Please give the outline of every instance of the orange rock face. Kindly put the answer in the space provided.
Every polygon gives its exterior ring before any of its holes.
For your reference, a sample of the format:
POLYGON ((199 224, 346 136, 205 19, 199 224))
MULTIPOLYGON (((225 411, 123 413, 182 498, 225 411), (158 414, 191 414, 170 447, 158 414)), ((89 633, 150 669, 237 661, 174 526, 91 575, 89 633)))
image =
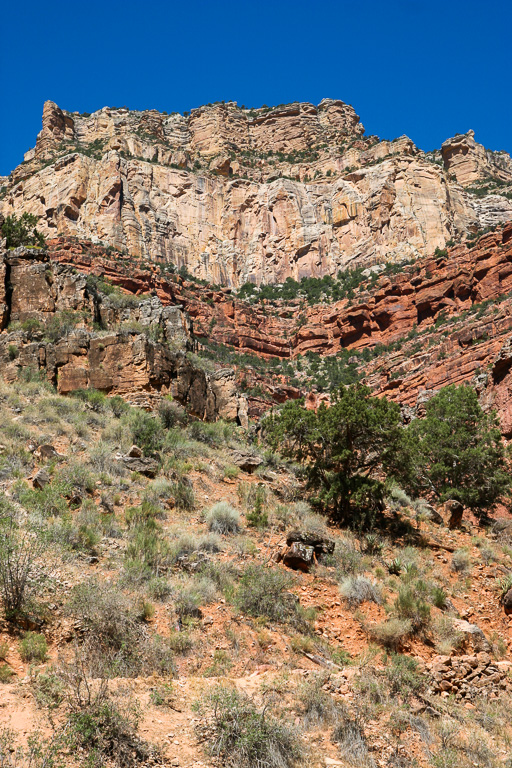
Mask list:
MULTIPOLYGON (((511 224, 498 231, 484 235, 472 248, 457 245, 445 257, 424 260, 408 267, 400 274, 380 279, 373 291, 361 292, 350 305, 346 300, 330 305, 301 307, 299 302, 284 304, 280 302, 253 305, 237 300, 227 289, 215 291, 179 278, 168 280, 161 277, 156 270, 138 270, 131 264, 109 260, 99 247, 56 239, 52 244, 52 257, 82 270, 103 273, 130 292, 157 294, 163 304, 182 305, 191 318, 194 336, 233 346, 238 351, 295 360, 308 351, 324 355, 334 355, 346 349, 360 350, 383 345, 383 353, 360 367, 365 381, 374 389, 410 408, 418 409, 432 393, 447 384, 469 382, 478 387, 484 405, 498 409, 505 434, 512 435, 512 354, 509 341, 512 337, 512 300, 506 295, 512 292, 512 228, 511 224), (384 350, 392 344, 401 348, 384 350)), ((252 371, 249 376, 251 386, 261 389, 263 396, 250 398, 250 414, 257 416, 268 407, 268 402, 280 402, 300 395, 300 387, 291 387, 281 378, 252 371)), ((316 407, 323 396, 313 394, 306 402, 309 407, 316 407)))

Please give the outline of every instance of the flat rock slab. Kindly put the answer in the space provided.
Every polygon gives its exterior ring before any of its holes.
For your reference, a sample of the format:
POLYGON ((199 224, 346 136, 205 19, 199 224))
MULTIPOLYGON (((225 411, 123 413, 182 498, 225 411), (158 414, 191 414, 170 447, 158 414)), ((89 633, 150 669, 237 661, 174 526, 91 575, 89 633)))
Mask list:
POLYGON ((157 475, 159 467, 159 463, 154 459, 147 457, 134 457, 126 455, 126 456, 117 457, 126 467, 128 469, 133 472, 137 472, 153 479, 157 475))

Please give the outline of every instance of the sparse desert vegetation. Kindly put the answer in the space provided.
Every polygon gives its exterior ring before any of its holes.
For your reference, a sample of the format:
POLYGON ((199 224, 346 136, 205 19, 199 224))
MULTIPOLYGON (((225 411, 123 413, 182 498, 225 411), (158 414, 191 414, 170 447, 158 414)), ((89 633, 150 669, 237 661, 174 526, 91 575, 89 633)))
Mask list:
POLYGON ((2 606, 0 683, 13 707, 23 689, 32 712, 48 725, 27 746, 20 733, 3 730, 0 751, 5 763, 13 743, 24 765, 36 753, 44 763, 66 753, 69 764, 124 767, 166 760, 185 751, 187 766, 197 760, 244 768, 258 763, 270 767, 316 765, 321 755, 348 765, 377 765, 385 757, 394 766, 407 752, 418 766, 501 764, 495 755, 507 749, 510 693, 506 668, 509 645, 508 624, 499 602, 512 561, 507 535, 469 520, 452 532, 420 512, 423 505, 395 485, 371 530, 335 525, 304 501, 304 488, 291 465, 274 453, 271 468, 254 474, 231 471, 233 451, 255 453, 242 428, 220 423, 206 429, 187 419, 175 419, 172 400, 152 414, 91 392, 62 398, 43 379, 0 384, 0 417, 3 428, 0 567, 2 606), (336 544, 306 573, 291 570, 273 560, 288 532, 296 529, 306 541, 331 540, 336 544), (128 470, 117 456, 135 444, 159 463, 156 478, 128 470), (453 687, 442 664, 458 662, 476 673, 484 686, 474 690, 468 682, 453 687), (473 597, 484 593, 494 608, 473 597), (471 618, 460 619, 471 604, 471 618), (479 636, 465 625, 485 630, 479 636))

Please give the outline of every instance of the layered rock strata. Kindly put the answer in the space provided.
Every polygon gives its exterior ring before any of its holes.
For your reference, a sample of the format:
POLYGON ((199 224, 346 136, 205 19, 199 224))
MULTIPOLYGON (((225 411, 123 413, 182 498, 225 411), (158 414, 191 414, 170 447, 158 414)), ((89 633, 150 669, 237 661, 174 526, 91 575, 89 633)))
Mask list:
MULTIPOLYGON (((512 274, 512 224, 485 235, 471 246, 461 245, 435 259, 428 259, 406 267, 401 274, 381 277, 371 291, 363 285, 359 294, 350 303, 346 300, 331 305, 301 306, 301 302, 266 302, 249 305, 236 299, 227 289, 215 291, 176 277, 172 280, 162 277, 155 268, 137 271, 132 264, 121 259, 116 262, 95 245, 61 240, 52 243, 53 257, 88 272, 104 273, 114 283, 136 293, 155 292, 163 304, 182 305, 192 319, 196 338, 213 340, 243 352, 252 352, 260 356, 294 360, 307 352, 333 356, 345 350, 382 349, 370 362, 354 356, 365 381, 375 390, 403 404, 405 416, 420 413, 429 397, 446 384, 469 382, 478 388, 483 405, 498 410, 504 435, 512 436, 512 274)), ((307 393, 307 386, 290 386, 284 377, 241 368, 239 376, 262 391, 262 397, 250 397, 250 415, 258 416, 273 402, 278 402, 307 393)), ((312 395, 311 408, 324 395, 312 395)))
POLYGON ((467 136, 445 143, 442 154, 420 152, 406 136, 390 142, 367 136, 352 107, 340 101, 325 99, 318 105, 300 103, 250 111, 233 103, 204 106, 186 116, 105 108, 89 116, 65 112, 52 102, 45 103, 42 129, 34 149, 28 152, 24 163, 12 172, 0 205, 3 214, 30 212, 40 217, 40 229, 48 236, 59 234, 104 242, 136 257, 184 267, 196 277, 227 286, 238 286, 244 282, 267 283, 311 275, 332 274, 351 264, 368 264, 419 258, 476 229, 512 219, 512 201, 497 194, 476 197, 465 192, 463 186, 489 174, 504 183, 512 176, 510 157, 504 153, 490 153, 467 136))

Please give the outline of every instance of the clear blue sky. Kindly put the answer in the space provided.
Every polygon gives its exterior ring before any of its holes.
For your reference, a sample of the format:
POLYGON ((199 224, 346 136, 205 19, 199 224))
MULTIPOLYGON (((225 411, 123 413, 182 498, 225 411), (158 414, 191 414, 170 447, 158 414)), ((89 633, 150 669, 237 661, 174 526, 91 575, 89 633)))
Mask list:
POLYGON ((2 10, 3 39, 0 48, 2 83, 0 126, 0 173, 7 174, 23 159, 23 152, 33 145, 40 127, 43 102, 49 98, 70 111, 92 111, 107 105, 182 111, 216 100, 235 100, 248 106, 270 105, 297 100, 317 103, 324 97, 340 98, 354 106, 369 133, 389 139, 405 133, 423 150, 438 147, 445 138, 473 127, 477 139, 490 148, 512 151, 511 34, 512 0, 388 0, 327 0, 314 2, 303 0, 240 0, 147 2, 92 0, 86 3, 11 1, 2 10))

